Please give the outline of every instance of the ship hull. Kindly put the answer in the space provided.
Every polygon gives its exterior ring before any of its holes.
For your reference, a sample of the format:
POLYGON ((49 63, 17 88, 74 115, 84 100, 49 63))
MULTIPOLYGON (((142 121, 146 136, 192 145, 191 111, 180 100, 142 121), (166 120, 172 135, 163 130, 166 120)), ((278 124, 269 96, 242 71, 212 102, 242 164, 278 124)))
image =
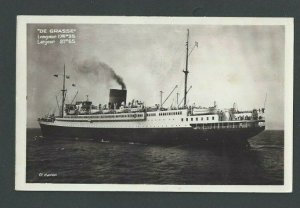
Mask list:
POLYGON ((203 143, 218 143, 222 144, 227 143, 232 145, 235 144, 242 144, 247 143, 247 140, 263 131, 266 127, 240 128, 216 129, 193 129, 192 127, 188 128, 93 128, 71 127, 58 126, 50 125, 40 124, 43 136, 53 138, 86 138, 104 141, 113 141, 130 142, 162 144, 203 143))

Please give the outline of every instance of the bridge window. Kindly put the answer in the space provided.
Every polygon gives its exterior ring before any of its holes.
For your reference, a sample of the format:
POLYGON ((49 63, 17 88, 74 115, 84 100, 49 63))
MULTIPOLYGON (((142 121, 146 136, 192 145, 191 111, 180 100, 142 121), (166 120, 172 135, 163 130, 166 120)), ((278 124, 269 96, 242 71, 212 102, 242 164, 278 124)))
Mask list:
POLYGON ((193 118, 191 118, 191 121, 193 121, 193 118))
POLYGON ((181 119, 182 123, 184 119, 182 117, 181 119))
POLYGON ((196 117, 196 121, 198 121, 198 117, 196 117))
POLYGON ((214 116, 213 115, 212 120, 214 120, 214 116))
POLYGON ((207 120, 209 120, 209 117, 207 117, 207 120))
POLYGON ((186 118, 186 121, 188 121, 188 118, 186 118))

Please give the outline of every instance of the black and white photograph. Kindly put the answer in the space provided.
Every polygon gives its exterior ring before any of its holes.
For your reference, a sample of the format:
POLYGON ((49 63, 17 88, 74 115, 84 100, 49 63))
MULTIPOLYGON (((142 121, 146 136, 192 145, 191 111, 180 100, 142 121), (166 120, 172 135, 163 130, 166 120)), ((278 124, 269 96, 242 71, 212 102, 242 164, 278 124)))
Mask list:
POLYGON ((183 192, 292 192, 293 96, 293 18, 246 18, 124 17, 18 16, 17 36, 16 153, 16 190, 77 191, 160 191, 183 192))

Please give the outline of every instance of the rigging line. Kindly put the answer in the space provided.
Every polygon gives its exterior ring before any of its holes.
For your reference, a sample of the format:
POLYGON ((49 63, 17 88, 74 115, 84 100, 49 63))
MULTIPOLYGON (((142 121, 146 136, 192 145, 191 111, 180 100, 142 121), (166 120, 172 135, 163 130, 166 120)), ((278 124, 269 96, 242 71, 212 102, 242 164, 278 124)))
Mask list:
MULTIPOLYGON (((179 51, 178 48, 179 50, 179 45, 176 49, 176 51, 174 55, 171 57, 176 60, 178 59, 180 60, 179 57, 182 57, 184 53, 185 52, 180 50, 180 54, 178 51, 179 51), (177 54, 179 53, 179 55, 177 54)), ((174 61, 169 65, 171 65, 168 71, 170 71, 174 68, 176 67, 177 68, 175 65, 176 61, 174 61)), ((182 61, 179 61, 179 66, 183 65, 183 62, 182 61)), ((183 67, 178 67, 181 68, 183 67)))
MULTIPOLYGON (((51 102, 49 104, 51 105, 47 108, 49 109, 47 116, 48 115, 56 109, 56 105, 51 102)), ((57 100, 57 95, 56 98, 57 100)))
POLYGON ((159 69, 162 70, 162 68, 163 62, 162 64, 163 60, 163 56, 161 56, 161 59, 159 69))
POLYGON ((56 107, 50 107, 50 109, 47 114, 48 115, 49 115, 54 111, 56 107))
POLYGON ((267 94, 266 92, 264 103, 264 109, 266 104, 267 98, 267 94))
POLYGON ((55 97, 58 96, 62 95, 61 94, 61 92, 57 92, 55 95, 55 97))
POLYGON ((190 55, 193 51, 196 46, 195 44, 189 53, 188 56, 190 56, 190 55))
POLYGON ((60 113, 60 108, 59 103, 61 103, 61 98, 59 97, 60 99, 58 101, 57 97, 58 97, 57 95, 56 98, 57 106, 55 107, 55 111, 57 107, 58 108, 58 112, 60 113))
MULTIPOLYGON (((179 107, 182 103, 184 101, 184 97, 183 97, 178 106, 179 107)), ((187 91, 187 95, 192 87, 191 85, 187 91)))
MULTIPOLYGON (((180 83, 179 81, 178 89, 181 89, 183 85, 184 78, 180 78, 180 83)), ((183 70, 184 66, 184 62, 182 58, 182 60, 179 68, 180 72, 182 68, 183 70)))
MULTIPOLYGON (((179 52, 182 53, 182 50, 179 50, 180 46, 181 48, 181 44, 175 44, 171 43, 171 40, 169 41, 172 46, 173 46, 175 47, 171 47, 172 54, 171 57, 174 58, 170 60, 173 60, 175 58, 177 61, 177 58, 176 58, 179 52)), ((175 68, 174 65, 175 62, 172 61, 171 63, 166 65, 169 65, 165 68, 169 69, 167 70, 168 72, 175 68)))
POLYGON ((59 103, 56 95, 56 101, 57 107, 59 110, 59 103))
POLYGON ((188 56, 190 56, 190 55, 197 46, 198 49, 198 42, 196 40, 195 43, 193 47, 189 53, 188 56))
POLYGON ((70 103, 69 100, 67 92, 65 96, 67 103, 70 103))
POLYGON ((54 109, 50 112, 53 112, 51 113, 55 115, 56 110, 56 106, 52 108, 54 109))
POLYGON ((78 94, 78 89, 74 97, 71 102, 71 104, 72 104, 78 94))
MULTIPOLYGON (((185 51, 183 50, 177 50, 177 54, 179 51, 179 55, 181 56, 177 56, 181 58, 179 58, 178 59, 180 60, 178 66, 179 67, 176 67, 179 72, 181 72, 181 71, 185 66, 185 58, 183 58, 182 57, 184 57, 185 51)), ((183 85, 183 82, 184 80, 180 78, 180 81, 178 86, 179 90, 183 85)), ((181 47, 182 47, 182 45, 178 45, 177 49, 181 47)))
POLYGON ((174 88, 169 94, 162 104, 163 107, 164 104, 172 94, 174 91, 178 86, 177 84, 174 88))
POLYGON ((175 98, 172 99, 171 108, 173 108, 175 100, 175 98))

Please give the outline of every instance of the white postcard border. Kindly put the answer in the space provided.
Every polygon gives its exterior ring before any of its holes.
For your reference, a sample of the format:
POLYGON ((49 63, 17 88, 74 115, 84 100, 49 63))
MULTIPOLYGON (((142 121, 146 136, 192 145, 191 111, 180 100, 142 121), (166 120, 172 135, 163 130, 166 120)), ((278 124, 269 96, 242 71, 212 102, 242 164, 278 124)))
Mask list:
POLYGON ((232 18, 210 17, 141 17, 109 16, 17 16, 17 38, 16 69, 16 149, 15 158, 16 156, 15 170, 15 189, 19 191, 129 191, 174 192, 265 192, 269 193, 276 192, 292 192, 293 170, 292 172, 293 162, 293 56, 294 34, 294 22, 293 18, 256 18, 236 17, 232 18), (125 184, 70 184, 40 183, 26 183, 26 125, 27 109, 26 105, 27 83, 27 23, 36 24, 178 24, 201 25, 285 25, 285 76, 284 91, 285 95, 284 130, 284 185, 155 185, 141 184, 137 185, 125 184))

